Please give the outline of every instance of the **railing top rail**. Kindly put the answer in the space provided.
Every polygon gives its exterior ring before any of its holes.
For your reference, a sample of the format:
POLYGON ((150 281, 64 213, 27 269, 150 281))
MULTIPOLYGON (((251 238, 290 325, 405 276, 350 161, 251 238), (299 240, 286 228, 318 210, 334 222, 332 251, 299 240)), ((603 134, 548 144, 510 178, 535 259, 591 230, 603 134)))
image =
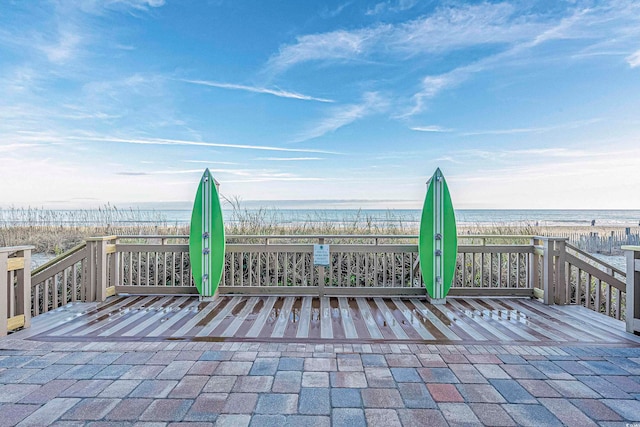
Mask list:
MULTIPOLYGON (((618 274, 622 276, 626 276, 626 272, 619 269, 609 264, 574 246, 568 243, 566 245, 567 249, 574 251, 583 256, 610 270, 614 273, 618 274)), ((639 249, 640 251, 640 246, 639 249)))
POLYGON ((190 235, 117 235, 119 236, 114 236, 118 239, 134 239, 138 238, 157 239, 188 239, 190 235))
POLYGON ((298 235, 228 235, 226 239, 355 239, 417 239, 419 235, 390 235, 368 234, 360 234, 346 235, 342 234, 312 235, 298 235))
POLYGON ((567 242, 569 239, 568 237, 564 237, 546 236, 541 236, 535 235, 537 236, 530 236, 534 239, 539 240, 544 240, 542 241, 548 240, 552 240, 563 241, 567 242))
MULTIPOLYGON (((287 234, 272 234, 240 235, 232 234, 225 237, 228 239, 305 239, 331 238, 335 239, 340 238, 377 238, 382 239, 386 238, 391 239, 397 239, 418 238, 418 235, 391 235, 369 234, 350 234, 338 235, 334 234, 330 235, 313 235, 297 234, 293 235, 287 234)), ((120 235, 116 238, 123 239, 147 238, 160 239, 176 239, 189 238, 189 235, 120 235)))
POLYGON ((71 255, 81 250, 86 247, 86 243, 82 243, 77 245, 71 249, 43 264, 32 271, 32 275, 34 275, 45 270, 50 267, 67 258, 71 255))
POLYGON ((0 253, 12 253, 27 250, 32 250, 36 247, 35 246, 25 245, 23 246, 4 247, 0 247, 0 253))
POLYGON ((518 234, 510 235, 486 234, 459 234, 457 238, 470 238, 468 239, 478 238, 491 239, 489 238, 502 239, 512 239, 516 238, 521 239, 527 239, 538 238, 537 236, 531 235, 516 235, 518 234))
POLYGON ((87 241, 101 241, 114 240, 118 238, 118 236, 114 235, 110 236, 101 236, 91 237, 84 239, 87 241))
MULTIPOLYGON (((342 238, 357 238, 400 239, 411 239, 420 237, 416 234, 400 234, 396 235, 380 234, 354 234, 308 235, 298 234, 292 235, 288 234, 276 235, 271 234, 241 235, 232 234, 226 236, 227 240, 232 238, 239 239, 306 239, 331 238, 335 239, 342 238)), ((567 238, 529 235, 518 235, 474 234, 459 234, 458 239, 472 239, 476 238, 495 239, 546 239, 565 240, 567 238)), ((114 237, 109 237, 109 239, 117 238, 122 239, 188 239, 189 235, 119 235, 114 237)))
POLYGON ((621 246, 622 251, 623 250, 636 251, 640 251, 640 246, 630 245, 625 245, 621 246))

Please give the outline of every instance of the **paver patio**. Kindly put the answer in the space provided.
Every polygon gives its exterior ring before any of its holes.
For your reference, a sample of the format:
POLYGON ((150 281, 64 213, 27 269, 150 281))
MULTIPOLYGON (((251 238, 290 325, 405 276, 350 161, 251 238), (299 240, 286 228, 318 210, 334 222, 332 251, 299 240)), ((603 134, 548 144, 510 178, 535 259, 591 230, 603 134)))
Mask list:
POLYGON ((69 318, 70 312, 61 310, 36 317, 31 328, 0 339, 0 425, 179 426, 324 426, 509 425, 626 425, 640 421, 640 347, 632 340, 613 336, 610 343, 601 339, 596 343, 534 341, 445 343, 413 340, 408 342, 376 340, 348 343, 329 340, 322 342, 272 342, 175 340, 159 337, 153 341, 118 340, 105 336, 81 340, 57 335, 55 340, 45 339, 54 319, 69 318))

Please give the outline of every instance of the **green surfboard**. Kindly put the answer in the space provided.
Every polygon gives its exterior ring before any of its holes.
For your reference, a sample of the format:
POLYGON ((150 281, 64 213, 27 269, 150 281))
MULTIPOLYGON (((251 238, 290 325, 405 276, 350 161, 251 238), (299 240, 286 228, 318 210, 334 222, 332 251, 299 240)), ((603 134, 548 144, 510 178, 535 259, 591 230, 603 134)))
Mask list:
POLYGON ((214 295, 218 287, 223 273, 225 249, 225 238, 223 218, 220 202, 215 180, 207 168, 200 181, 194 202, 191 219, 189 245, 189 251, 193 281, 200 295, 204 297, 210 297, 214 295))
POLYGON ((430 297, 436 300, 446 298, 453 281, 456 267, 457 245, 457 232, 454 211, 446 180, 438 167, 429 182, 421 217, 419 241, 419 250, 420 266, 424 284, 430 297))

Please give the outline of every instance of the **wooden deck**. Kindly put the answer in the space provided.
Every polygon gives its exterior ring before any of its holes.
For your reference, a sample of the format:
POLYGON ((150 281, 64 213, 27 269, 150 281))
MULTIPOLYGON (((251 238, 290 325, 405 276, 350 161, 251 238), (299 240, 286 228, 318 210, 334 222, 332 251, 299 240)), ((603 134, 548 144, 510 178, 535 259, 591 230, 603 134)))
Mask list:
POLYGON ((170 340, 203 341, 371 343, 376 342, 472 344, 563 345, 586 344, 640 346, 640 338, 625 332, 624 323, 576 306, 547 306, 529 298, 449 298, 446 305, 438 306, 417 298, 332 298, 257 296, 223 296, 212 302, 202 302, 191 296, 115 296, 102 303, 74 303, 37 317, 30 329, 18 333, 23 338, 42 341, 154 341, 170 340))

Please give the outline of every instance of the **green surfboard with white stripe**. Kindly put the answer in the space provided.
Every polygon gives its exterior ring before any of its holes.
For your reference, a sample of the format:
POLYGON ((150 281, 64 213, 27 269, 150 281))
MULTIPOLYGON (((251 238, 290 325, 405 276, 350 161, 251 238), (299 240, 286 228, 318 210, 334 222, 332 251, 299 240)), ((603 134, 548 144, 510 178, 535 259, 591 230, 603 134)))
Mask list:
POLYGON ((432 299, 445 299, 451 287, 455 274, 457 251, 457 231, 454 211, 448 186, 442 173, 438 167, 429 182, 421 217, 419 241, 419 253, 421 273, 426 290, 432 299))
POLYGON ((220 282, 224 267, 225 239, 224 226, 221 206, 215 180, 207 168, 200 180, 193 207, 191 219, 189 245, 189 252, 193 281, 200 295, 204 297, 210 297, 214 295, 220 282))

